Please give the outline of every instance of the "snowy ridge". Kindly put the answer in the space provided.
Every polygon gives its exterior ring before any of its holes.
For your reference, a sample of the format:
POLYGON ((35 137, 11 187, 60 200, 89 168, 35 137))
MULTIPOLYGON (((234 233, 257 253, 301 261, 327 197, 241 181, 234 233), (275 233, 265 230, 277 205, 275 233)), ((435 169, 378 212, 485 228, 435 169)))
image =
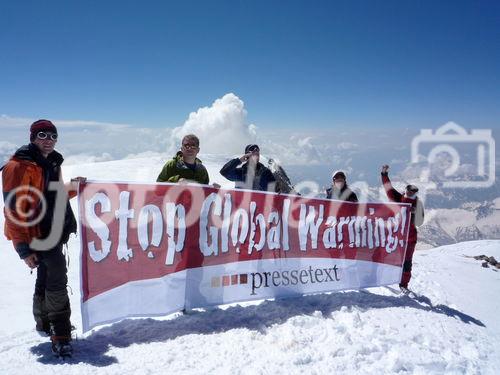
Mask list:
MULTIPOLYGON (((92 331, 74 342, 75 357, 63 363, 53 358, 47 338, 38 337, 34 331, 34 323, 31 313, 31 299, 35 277, 18 258, 10 243, 0 235, 0 369, 2 374, 51 373, 62 371, 66 374, 123 373, 182 374, 208 373, 219 374, 300 374, 304 373, 331 374, 413 373, 418 374, 500 374, 500 326, 498 319, 500 288, 500 272, 484 267, 471 256, 484 254, 500 260, 500 240, 488 240, 467 242, 416 252, 414 257, 413 278, 410 285, 417 297, 401 296, 384 287, 280 300, 260 301, 228 305, 209 311, 182 316, 175 314, 161 318, 130 319, 92 331)), ((66 167, 63 172, 66 179, 80 174, 92 179, 154 181, 165 160, 151 158, 147 162, 137 159, 66 167)), ((69 284, 72 289, 72 321, 81 333, 79 270, 79 238, 71 238, 69 245, 71 260, 69 268, 69 284)), ((218 164, 207 162, 209 172, 216 182, 228 183, 217 177, 218 164)))

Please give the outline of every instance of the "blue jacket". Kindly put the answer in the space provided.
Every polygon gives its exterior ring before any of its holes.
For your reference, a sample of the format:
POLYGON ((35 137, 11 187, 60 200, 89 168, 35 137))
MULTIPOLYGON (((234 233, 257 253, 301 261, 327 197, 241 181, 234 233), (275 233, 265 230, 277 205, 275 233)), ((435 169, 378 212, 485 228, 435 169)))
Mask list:
POLYGON ((249 168, 248 163, 243 164, 240 168, 239 166, 242 162, 238 157, 227 162, 220 171, 220 174, 229 180, 235 182, 235 187, 245 189, 265 191, 275 191, 274 184, 276 180, 271 171, 261 163, 257 163, 254 174, 249 168))

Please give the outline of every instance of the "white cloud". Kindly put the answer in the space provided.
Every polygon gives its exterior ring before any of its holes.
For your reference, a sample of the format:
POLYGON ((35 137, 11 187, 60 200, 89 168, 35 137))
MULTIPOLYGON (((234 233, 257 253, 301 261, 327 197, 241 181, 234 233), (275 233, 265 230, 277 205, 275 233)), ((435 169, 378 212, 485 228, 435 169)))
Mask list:
POLYGON ((7 127, 14 127, 18 128, 20 126, 27 126, 33 122, 34 120, 27 118, 13 117, 4 114, 0 115, 0 124, 4 130, 7 127))
POLYGON ((284 157, 287 163, 294 162, 298 164, 307 163, 320 163, 321 160, 320 153, 317 146, 313 144, 313 137, 307 137, 303 138, 295 136, 290 136, 290 142, 285 146, 292 146, 287 148, 287 149, 284 153, 284 157))
MULTIPOLYGON (((332 138, 315 134, 314 138, 310 135, 311 130, 307 129, 299 133, 292 134, 287 130, 266 129, 267 133, 262 131, 247 120, 247 112, 244 102, 233 93, 229 93, 217 99, 209 106, 202 107, 190 113, 183 125, 175 128, 141 128, 134 125, 94 121, 51 119, 60 130, 60 138, 56 147, 66 158, 66 164, 85 163, 118 159, 162 155, 163 157, 173 155, 179 148, 182 137, 189 133, 194 133, 200 138, 201 156, 212 154, 223 154, 229 157, 242 154, 245 146, 250 143, 259 143, 263 157, 271 157, 285 164, 301 165, 326 163, 339 161, 334 144, 324 141, 332 138)), ((0 124, 10 142, 16 146, 5 149, 5 154, 9 155, 19 146, 28 142, 29 125, 37 119, 0 115, 0 124)), ((353 142, 344 142, 351 147, 355 147, 353 142)))
POLYGON ((10 152, 15 151, 16 147, 18 147, 14 144, 6 141, 0 141, 0 153, 10 152))
POLYGON ((228 154, 241 153, 245 145, 255 141, 257 129, 255 125, 246 123, 247 112, 242 100, 232 93, 228 93, 221 98, 216 100, 210 107, 203 107, 194 112, 190 113, 188 118, 182 126, 173 129, 172 134, 173 147, 178 147, 183 136, 190 133, 197 135, 200 139, 200 147, 203 153, 211 153, 228 154))
POLYGON ((353 150, 358 148, 359 146, 359 145, 354 143, 348 142, 341 142, 337 144, 337 149, 344 151, 345 150, 353 150))
MULTIPOLYGON (((133 124, 124 124, 104 122, 95 121, 79 120, 67 120, 49 119, 56 127, 71 128, 77 128, 81 129, 88 128, 94 129, 95 128, 126 129, 133 127, 133 124)), ((35 121, 39 119, 37 118, 14 117, 3 114, 0 117, 0 126, 2 126, 2 129, 11 128, 19 130, 19 127, 24 127, 29 133, 29 126, 35 121)))
MULTIPOLYGON (((316 128, 314 123, 302 129, 277 128, 263 129, 252 124, 247 118, 247 110, 243 101, 233 93, 228 93, 211 104, 195 110, 187 116, 183 124, 175 128, 142 128, 135 125, 94 121, 51 119, 61 130, 56 149, 66 157, 67 163, 88 162, 144 157, 171 157, 179 148, 181 139, 185 134, 194 133, 200 138, 201 146, 200 156, 203 160, 217 154, 222 155, 228 158, 242 154, 246 144, 251 143, 259 144, 263 158, 269 157, 279 160, 284 166, 291 165, 316 166, 313 168, 303 168, 300 173, 308 178, 321 179, 324 174, 322 170, 318 171, 318 166, 325 165, 328 171, 340 168, 357 173, 368 172, 370 177, 375 163, 377 171, 382 161, 405 156, 394 154, 378 143, 373 144, 374 137, 380 134, 380 130, 363 129, 365 135, 361 136, 359 132, 347 132, 345 126, 326 129, 316 128), (381 160, 375 162, 374 155, 381 160), (353 152, 357 156, 351 159, 353 152), (384 151, 389 155, 381 155, 384 151)), ((0 115, 0 122, 5 138, 17 147, 4 148, 6 154, 10 154, 19 146, 28 142, 29 124, 35 119, 0 115)))
POLYGON ((306 137, 295 134, 288 137, 277 139, 264 139, 264 137, 258 137, 259 144, 263 155, 274 159, 283 164, 303 165, 312 164, 319 164, 322 160, 321 155, 325 153, 321 146, 315 144, 312 137, 306 137))
POLYGON ((0 164, 4 161, 5 161, 15 152, 18 147, 14 144, 6 141, 0 141, 0 164))
POLYGON ((493 202, 494 202, 494 208, 498 210, 500 210, 500 197, 496 198, 493 202))
POLYGON ((389 164, 389 165, 406 164, 408 163, 408 160, 404 159, 392 159, 389 164))

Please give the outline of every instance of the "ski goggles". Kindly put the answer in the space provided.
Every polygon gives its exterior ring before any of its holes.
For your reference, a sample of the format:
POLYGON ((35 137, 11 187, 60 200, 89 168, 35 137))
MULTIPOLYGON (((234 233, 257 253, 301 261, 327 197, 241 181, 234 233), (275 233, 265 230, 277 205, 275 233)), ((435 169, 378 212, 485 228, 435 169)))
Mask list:
POLYGON ((38 132, 36 136, 37 136, 38 139, 43 140, 49 139, 55 141, 58 139, 58 135, 57 133, 43 132, 38 132))

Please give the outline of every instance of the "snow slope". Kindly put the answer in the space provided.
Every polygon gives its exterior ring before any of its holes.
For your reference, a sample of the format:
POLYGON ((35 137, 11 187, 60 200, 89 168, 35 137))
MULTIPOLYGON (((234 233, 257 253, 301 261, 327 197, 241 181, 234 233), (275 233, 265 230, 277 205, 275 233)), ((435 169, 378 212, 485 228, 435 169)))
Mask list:
MULTIPOLYGON (((145 374, 168 373, 266 374, 335 373, 496 374, 500 373, 500 325, 497 320, 500 307, 500 272, 484 267, 470 256, 483 254, 500 259, 500 240, 468 242, 416 252, 414 259, 414 276, 410 286, 419 295, 413 298, 399 295, 385 287, 272 301, 238 304, 185 316, 174 314, 161 319, 139 319, 127 320, 93 331, 74 342, 76 356, 71 360, 62 363, 51 356, 49 340, 35 335, 31 311, 31 297, 35 277, 18 258, 8 241, 0 235, 0 374, 52 373, 62 371, 66 374, 123 373, 145 374)), ((91 179, 153 181, 165 160, 150 158, 72 166, 64 169, 65 178, 83 174, 91 179)), ((71 257, 69 276, 72 292, 73 322, 80 331, 78 239, 73 238, 68 246, 71 257)), ((207 165, 212 176, 216 176, 219 165, 208 160, 207 165)), ((214 181, 224 182, 219 175, 214 181)))

